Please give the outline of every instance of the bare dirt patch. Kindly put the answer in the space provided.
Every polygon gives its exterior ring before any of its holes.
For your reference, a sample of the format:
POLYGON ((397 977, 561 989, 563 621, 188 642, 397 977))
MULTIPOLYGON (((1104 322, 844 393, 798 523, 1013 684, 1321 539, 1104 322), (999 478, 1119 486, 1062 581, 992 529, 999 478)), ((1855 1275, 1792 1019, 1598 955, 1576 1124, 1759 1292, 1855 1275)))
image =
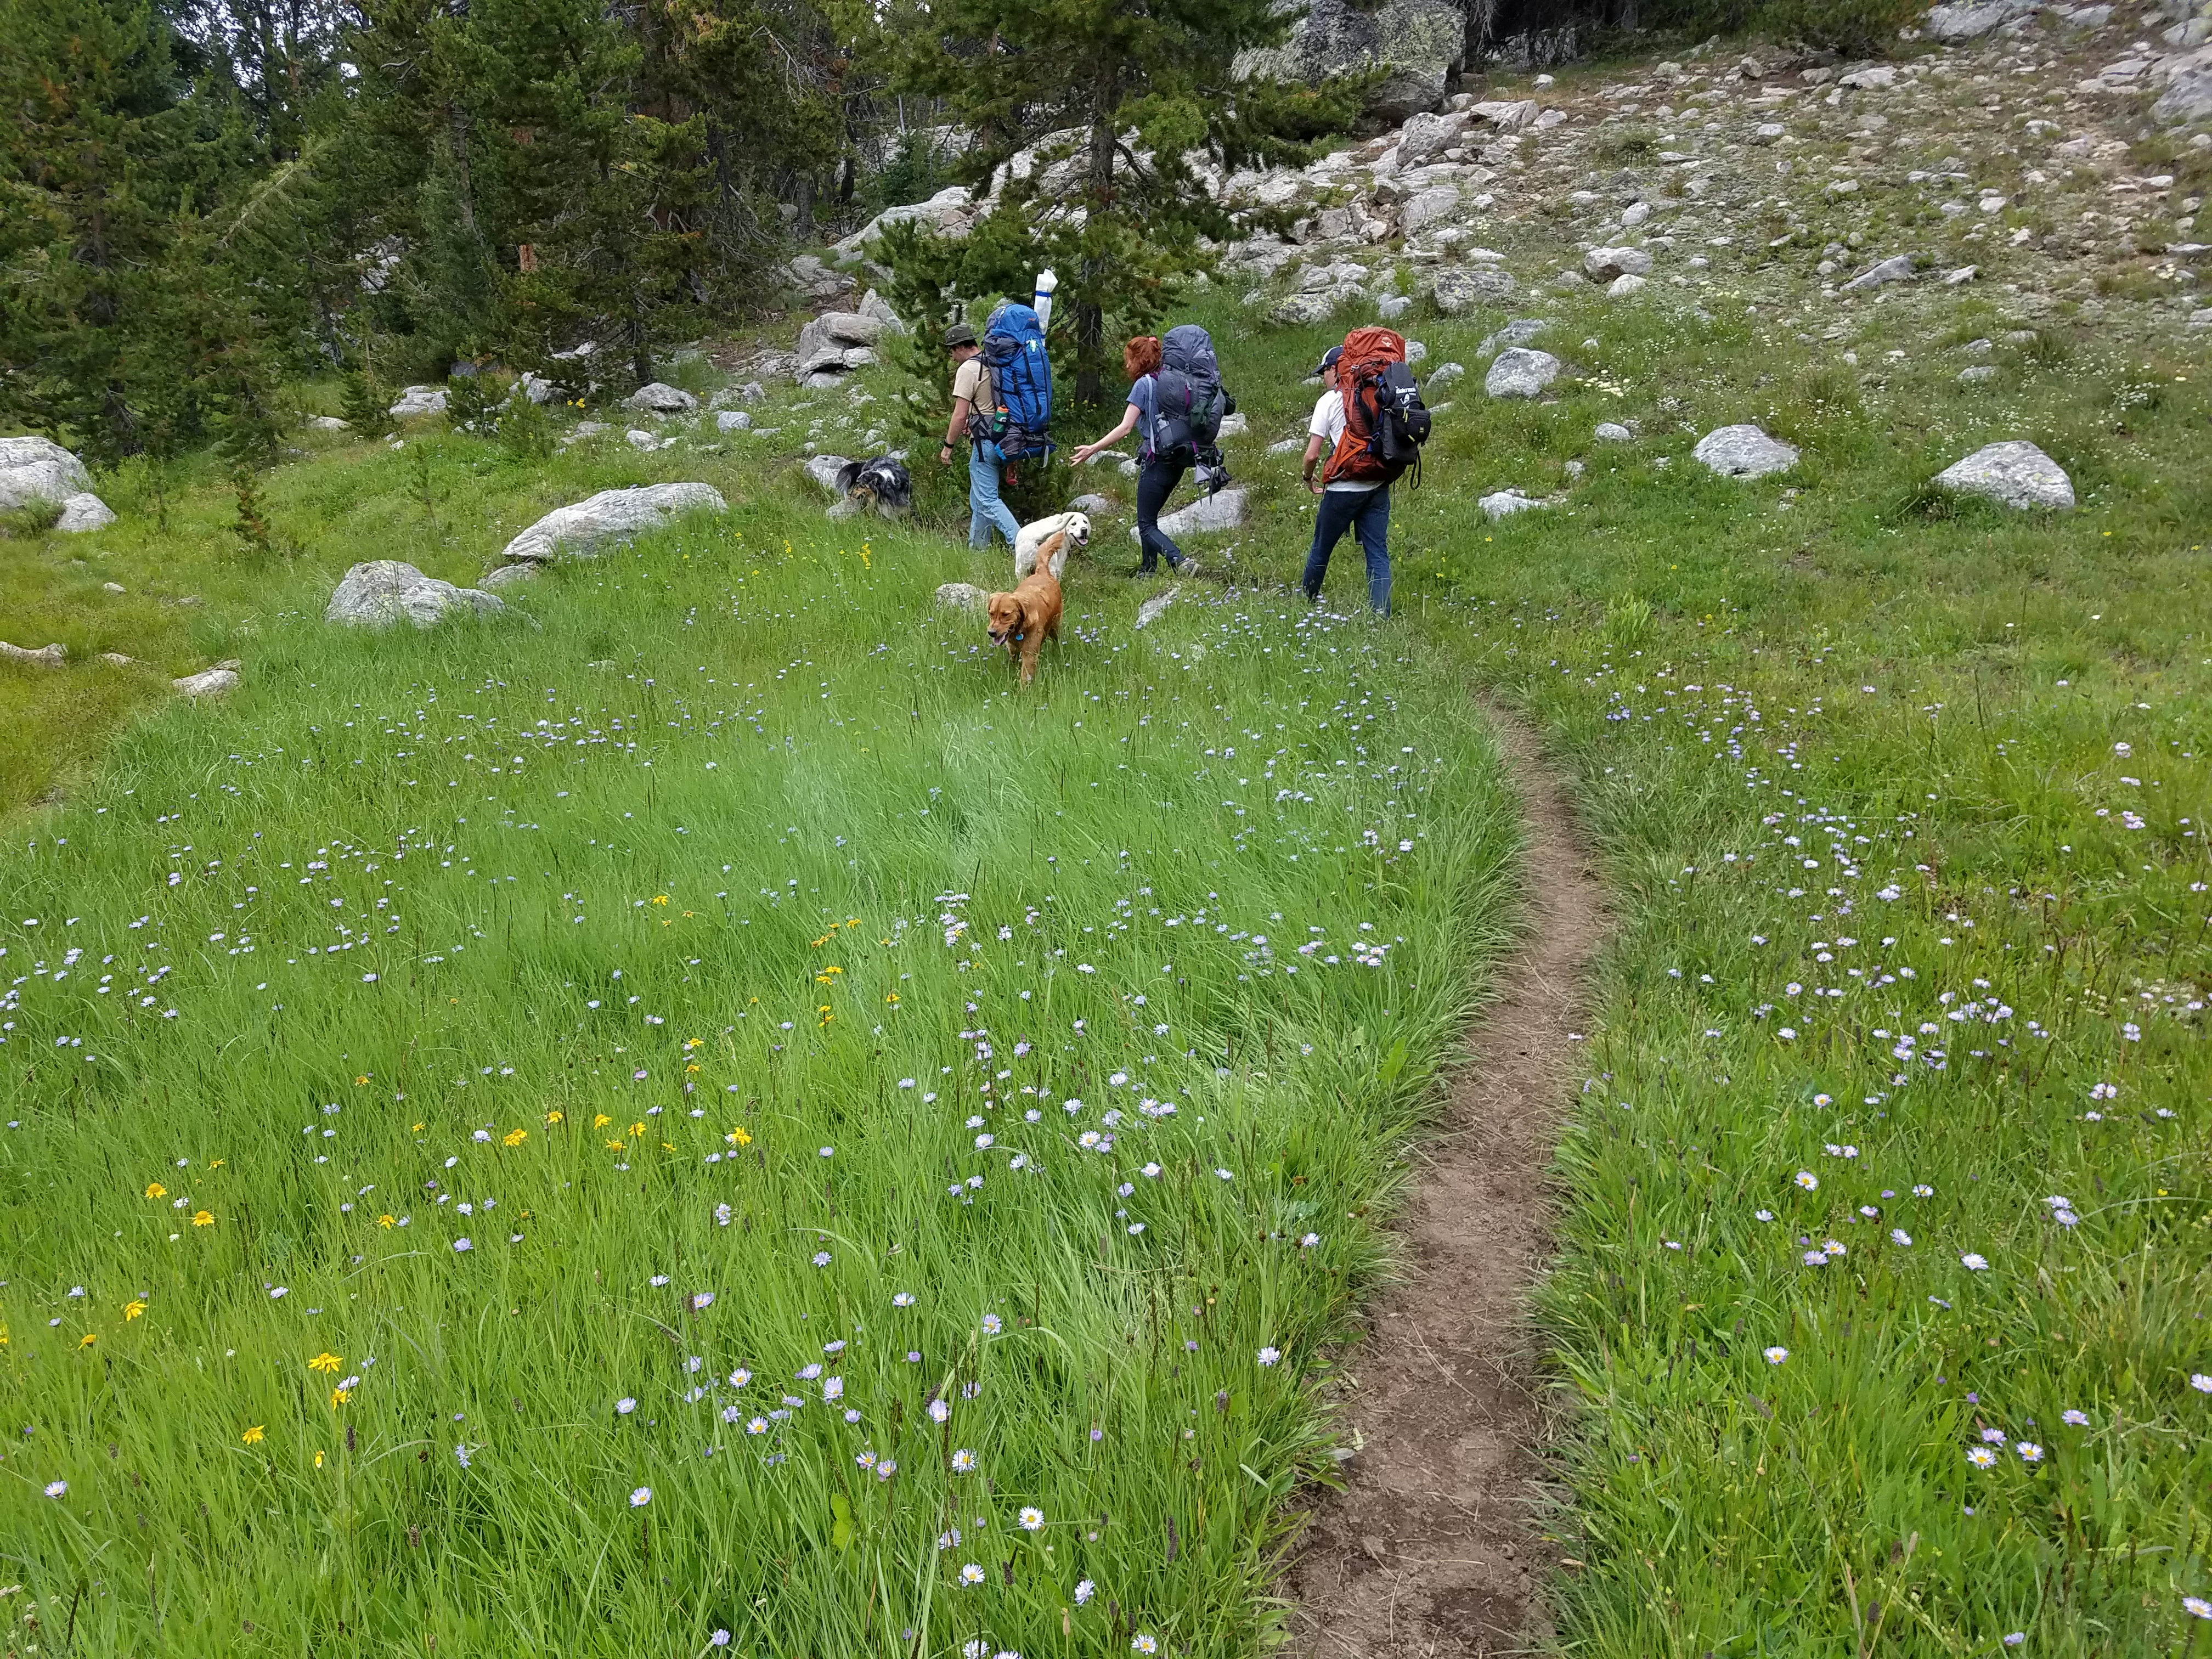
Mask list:
POLYGON ((1400 1279, 1372 1310, 1368 1341, 1345 1365, 1346 1491, 1318 1505, 1292 1572, 1292 1648, 1306 1659, 1438 1659, 1529 1651, 1550 1635, 1540 1593, 1554 1558, 1540 1536, 1542 1416, 1536 1380, 1537 1341, 1526 1317, 1526 1297, 1550 1248, 1548 1168, 1588 1004, 1587 972, 1606 931, 1605 907, 1561 783, 1542 760, 1534 733, 1511 714, 1486 703, 1522 797, 1527 896, 1520 942, 1497 974, 1494 995, 1477 1016, 1398 1228, 1405 1245, 1400 1279))

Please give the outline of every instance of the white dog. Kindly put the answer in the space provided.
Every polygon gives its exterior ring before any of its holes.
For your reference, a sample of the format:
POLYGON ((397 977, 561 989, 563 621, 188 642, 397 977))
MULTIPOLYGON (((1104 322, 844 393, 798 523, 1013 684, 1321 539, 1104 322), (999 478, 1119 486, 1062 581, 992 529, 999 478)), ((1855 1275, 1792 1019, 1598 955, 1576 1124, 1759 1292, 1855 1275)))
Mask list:
POLYGON ((1015 577, 1018 583, 1036 570, 1042 550, 1050 549, 1048 557, 1049 572, 1056 580, 1061 579, 1070 547, 1087 547, 1091 521, 1083 512, 1066 512, 1021 526, 1015 545, 1015 577))

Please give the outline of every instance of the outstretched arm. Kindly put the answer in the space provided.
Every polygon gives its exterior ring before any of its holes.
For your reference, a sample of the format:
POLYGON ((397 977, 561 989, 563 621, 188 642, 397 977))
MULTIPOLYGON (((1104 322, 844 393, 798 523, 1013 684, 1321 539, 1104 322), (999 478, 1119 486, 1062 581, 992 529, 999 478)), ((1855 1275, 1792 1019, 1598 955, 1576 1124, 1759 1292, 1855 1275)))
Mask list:
POLYGON ((1093 454, 1111 447, 1133 430, 1140 414, 1139 407, 1135 404, 1126 404, 1119 424, 1109 433, 1092 443, 1078 447, 1070 456, 1071 465, 1081 465, 1093 454))

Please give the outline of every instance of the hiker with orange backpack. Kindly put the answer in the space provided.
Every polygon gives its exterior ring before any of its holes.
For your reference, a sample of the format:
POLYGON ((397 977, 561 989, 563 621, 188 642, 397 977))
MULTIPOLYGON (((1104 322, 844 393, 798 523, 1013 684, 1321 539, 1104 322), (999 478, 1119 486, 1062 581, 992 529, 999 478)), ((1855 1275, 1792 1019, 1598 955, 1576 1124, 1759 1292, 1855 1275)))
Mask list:
POLYGON ((1309 600, 1318 602, 1331 555, 1348 529, 1356 533, 1365 557, 1370 603, 1377 614, 1389 614, 1392 574, 1387 545, 1390 484, 1411 467, 1417 474, 1420 447, 1430 434, 1431 418, 1407 366, 1403 337, 1385 328, 1353 329, 1342 345, 1329 349, 1316 371, 1325 387, 1313 410, 1303 464, 1303 482, 1320 499, 1312 542, 1301 581, 1309 600))

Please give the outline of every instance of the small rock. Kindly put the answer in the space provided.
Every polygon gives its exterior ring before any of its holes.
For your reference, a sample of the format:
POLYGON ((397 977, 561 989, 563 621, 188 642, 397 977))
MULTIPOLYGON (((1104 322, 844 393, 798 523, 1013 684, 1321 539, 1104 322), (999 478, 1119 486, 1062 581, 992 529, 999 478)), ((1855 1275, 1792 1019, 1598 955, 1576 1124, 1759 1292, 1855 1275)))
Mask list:
POLYGON ((1447 316, 1460 316, 1480 304, 1500 302, 1512 299, 1516 285, 1510 272, 1493 267, 1486 266, 1471 269, 1456 267, 1438 270, 1431 284, 1431 297, 1438 310, 1447 316))
POLYGON ((1583 272, 1591 280, 1609 282, 1622 275, 1647 275, 1652 268, 1652 256, 1640 248, 1616 246, 1595 248, 1584 256, 1583 272))
POLYGON ((1448 221, 1458 210, 1460 192, 1449 185, 1438 185, 1422 190, 1408 200, 1401 210, 1400 224, 1402 234, 1410 239, 1430 226, 1448 221))
POLYGON ((58 641, 36 649, 28 649, 0 640, 0 660, 12 661, 24 665, 41 667, 60 667, 65 665, 67 658, 66 647, 58 641))
POLYGON ((1846 88, 1871 90, 1888 88, 1895 83, 1897 70, 1887 65, 1876 65, 1850 71, 1838 77, 1838 85, 1846 88))
POLYGON ((1942 278, 1945 286, 1959 286, 1973 280, 1978 274, 1978 266, 1969 265, 1951 270, 1942 278))
POLYGON ((127 667, 135 665, 135 659, 124 653, 111 651, 100 653, 100 659, 110 665, 118 667, 127 667))
POLYGON ((1615 422, 1603 422, 1595 427, 1593 435, 1597 441, 1616 443, 1633 441, 1634 434, 1626 426, 1615 422))
POLYGON ((656 413, 676 414, 691 411, 698 407, 698 400, 692 393, 656 380, 640 387, 623 400, 625 405, 633 409, 656 413))
POLYGON ((1781 123, 1763 123, 1756 127, 1752 136, 1752 142, 1759 146, 1771 144, 1784 136, 1786 130, 1781 123))
POLYGON ((447 392, 444 387, 422 385, 405 387, 386 411, 393 417, 404 419, 427 414, 443 412, 447 407, 447 392))
POLYGON ((307 419, 305 424, 312 429, 331 432, 342 432, 350 430, 349 423, 339 417, 329 416, 316 416, 307 419))
POLYGON ((630 428, 625 434, 626 441, 643 453, 651 453, 674 442, 672 438, 663 440, 653 433, 637 428, 630 428))
POLYGON ((2152 106, 2153 118, 2166 125, 2179 125, 2212 118, 2212 66, 2177 69, 2166 83, 2166 90, 2152 106))
POLYGON ((70 495, 63 504, 61 514, 52 528, 58 533, 82 533, 98 530, 115 522, 118 517, 99 496, 88 491, 70 495))
POLYGON ((240 681, 238 666, 233 664, 217 665, 192 675, 173 679, 172 690, 183 696, 192 698, 219 696, 226 694, 236 687, 240 681))
POLYGON ((1479 499, 1478 504, 1488 520, 1493 522, 1514 514, 1551 505, 1548 501, 1528 497, 1516 489, 1509 489, 1479 499))
POLYGON ((123 585, 112 581, 106 581, 101 586, 101 591, 107 594, 119 596, 125 594, 127 591, 123 585))
POLYGON ((495 568, 481 579, 479 587, 488 591, 519 585, 535 579, 541 568, 534 562, 524 561, 495 568))
POLYGON ((1182 591, 1181 585, 1177 584, 1145 600, 1139 609, 1134 625, 1137 629, 1143 629, 1155 621, 1170 608, 1182 591))
POLYGON ((716 417, 717 430, 724 433, 747 430, 752 427, 752 416, 747 410, 725 410, 718 411, 716 417))
MULTIPOLYGON (((1294 438, 1279 441, 1269 445, 1267 451, 1269 455, 1279 455, 1299 452, 1304 448, 1304 440, 1294 438)), ((2206 313, 2206 316, 2212 316, 2212 313, 2206 313)))
POLYGON ((1637 202, 1622 210, 1620 220, 1624 226, 1632 227, 1642 224, 1650 216, 1651 210, 1648 203, 1637 202))
POLYGON ((1245 435, 1249 428, 1248 417, 1243 411, 1226 416, 1220 423, 1218 434, 1221 440, 1245 435))
POLYGON ((1506 325, 1485 337, 1477 349, 1478 358, 1486 358, 1502 347, 1528 344, 1550 325, 1549 319, 1521 318, 1510 320, 1506 325))
POLYGON ((1797 448, 1771 437, 1755 424, 1740 424, 1718 428, 1702 438, 1693 450, 1694 457, 1721 476, 1736 478, 1755 478, 1789 470, 1800 459, 1797 448))
POLYGON ((1607 289, 1607 298, 1618 300, 1630 297, 1647 285, 1647 278, 1631 273, 1625 273, 1613 280, 1607 289))
POLYGON ((961 611, 979 616, 988 612, 989 595, 986 589, 964 582, 952 582, 941 585, 934 592, 935 603, 940 607, 961 611))
POLYGON ((1390 295, 1381 297, 1376 303, 1377 314, 1382 321, 1395 321, 1404 316, 1412 307, 1414 302, 1411 295, 1390 295))
POLYGON ((1448 362, 1439 365, 1427 375, 1428 390, 1437 392, 1463 376, 1466 371, 1464 366, 1456 362, 1448 362))
POLYGON ((1879 288, 1885 283, 1911 282, 1912 276, 1912 256, 1908 253, 1901 253, 1869 266, 1844 285, 1844 293, 1856 294, 1867 289, 1879 288))
POLYGON ((1997 374, 1996 368, 1990 363, 1977 363, 1972 368, 1963 368, 1959 371, 1959 379, 1964 384, 1969 386, 1979 386, 1985 381, 1996 380, 1997 374))
MULTIPOLYGON (((1191 534, 1219 532, 1242 528, 1247 494, 1242 488, 1232 488, 1201 498, 1182 509, 1159 519, 1159 529, 1173 540, 1191 534)), ((1129 532, 1133 540, 1137 538, 1137 529, 1133 526, 1129 532)))
POLYGON ((832 453, 812 456, 804 463, 802 471, 833 499, 845 499, 846 492, 838 481, 840 472, 849 462, 848 458, 832 453))
POLYGON ((1425 361, 1427 355, 1427 345, 1422 341, 1409 338, 1405 340, 1405 360, 1409 366, 1417 365, 1425 361))
POLYGON ((1279 302, 1269 310, 1269 320, 1284 326, 1311 326, 1327 322, 1352 294, 1343 290, 1327 289, 1322 291, 1295 294, 1279 302))
POLYGON ((1485 391, 1492 398, 1535 398, 1557 380, 1564 368, 1559 360, 1547 352, 1524 347, 1511 347, 1500 353, 1486 375, 1485 391))
POLYGON ((1115 511, 1115 504, 1106 497, 1091 492, 1077 495, 1068 502, 1067 510, 1085 514, 1094 518, 1109 515, 1115 511))
POLYGON ((2009 441, 1987 446, 1945 469, 1934 481, 1938 487, 1953 492, 1978 495, 2018 509, 2071 509, 2076 501, 2069 475, 2036 446, 2025 441, 2009 441))
POLYGON ((337 586, 325 612, 325 622, 381 628, 404 619, 417 627, 428 627, 453 615, 469 611, 480 617, 496 615, 505 609, 501 600, 490 593, 429 578, 412 565, 392 560, 376 560, 353 566, 337 586))

